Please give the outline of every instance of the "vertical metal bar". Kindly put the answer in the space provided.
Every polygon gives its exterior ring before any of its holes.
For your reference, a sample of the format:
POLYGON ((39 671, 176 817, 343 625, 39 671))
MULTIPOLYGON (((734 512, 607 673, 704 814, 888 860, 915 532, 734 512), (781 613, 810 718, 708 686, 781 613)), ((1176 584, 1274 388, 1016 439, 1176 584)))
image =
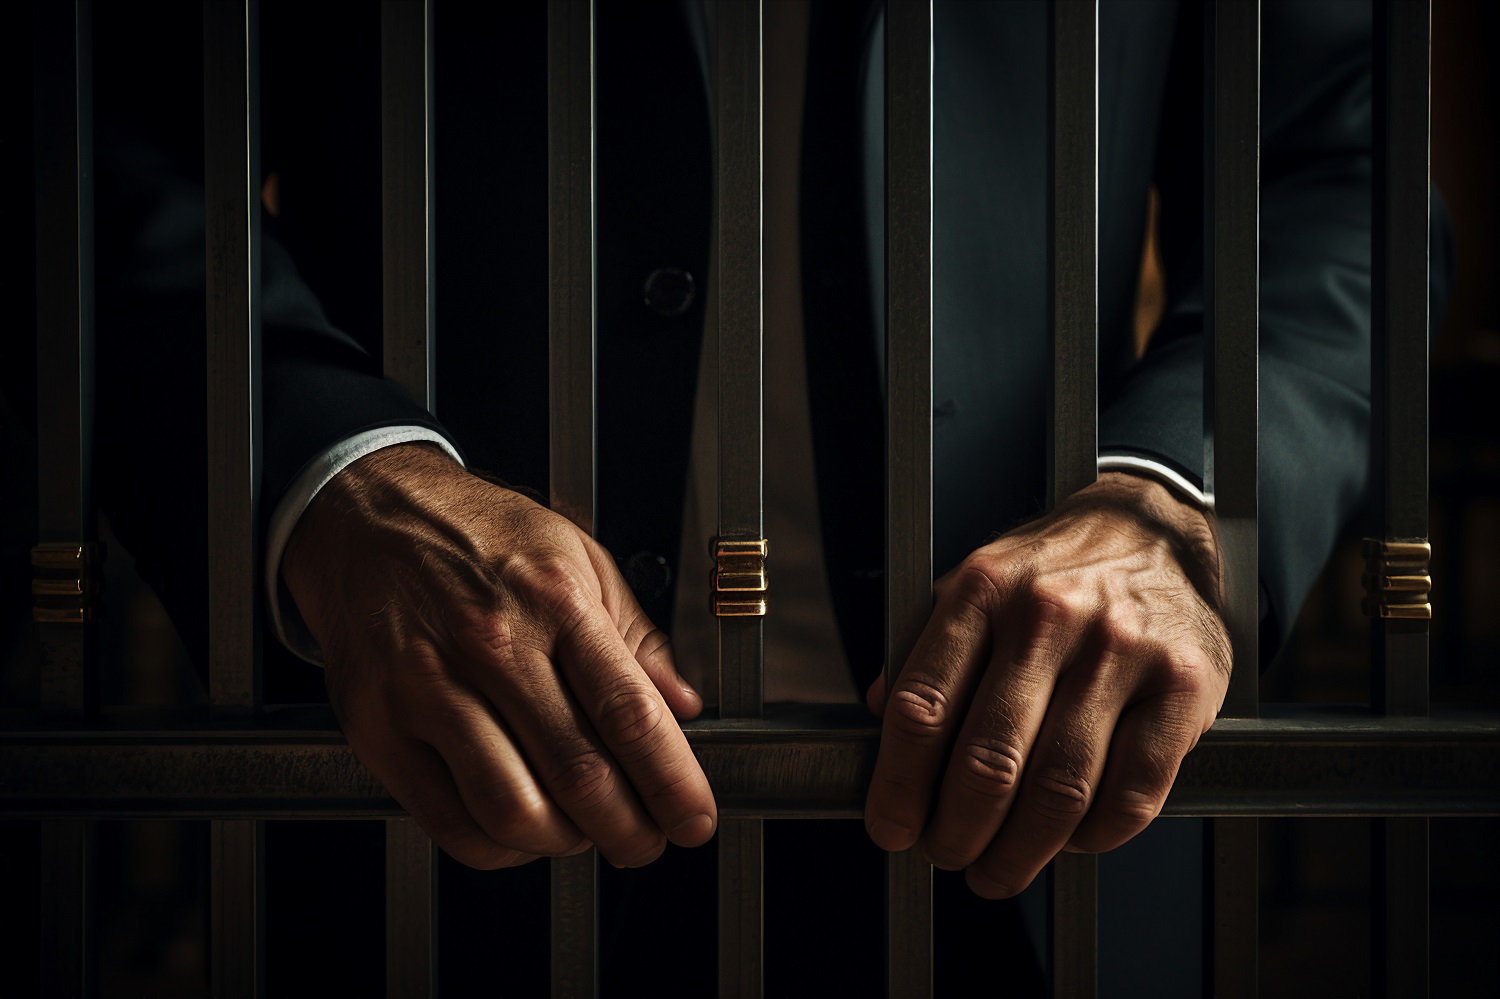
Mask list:
POLYGON ((1054 859, 1051 874, 1050 917, 1049 936, 1052 995, 1058 997, 1093 996, 1097 994, 1097 901, 1098 859, 1095 855, 1065 854, 1054 859))
POLYGON ((887 856, 886 883, 887 929, 886 937, 887 995, 891 997, 929 997, 933 995, 933 954, 932 931, 933 909, 932 868, 918 847, 887 856))
POLYGON ((264 823, 256 820, 212 820, 211 825, 210 960, 212 994, 216 997, 259 997, 264 994, 265 981, 264 928, 264 823))
MULTIPOLYGON (((259 272, 260 268, 258 4, 250 0, 236 4, 209 2, 203 4, 204 48, 208 448, 208 558, 210 669, 210 701, 216 713, 252 714, 260 705, 260 632, 257 619, 258 568, 257 507, 261 461, 259 272)), ((215 996, 259 996, 263 989, 263 827, 259 821, 211 821, 211 974, 215 996)))
MULTIPOLYGON (((718 354, 718 537, 726 539, 762 539, 764 528, 762 514, 762 0, 721 0, 716 9, 718 188, 715 268, 718 354)), ((756 997, 762 995, 763 823, 759 819, 723 820, 718 834, 719 976, 721 996, 756 997)), ((760 717, 764 704, 764 624, 762 616, 719 617, 719 695, 721 718, 760 717)))
POLYGON ((1206 826, 1206 907, 1211 917, 1205 928, 1205 994, 1220 997, 1254 999, 1258 994, 1258 820, 1254 818, 1212 819, 1206 826))
POLYGON ((94 953, 92 923, 92 880, 94 869, 95 823, 82 821, 48 821, 40 824, 41 843, 40 948, 40 984, 42 994, 49 996, 82 997, 92 995, 94 990, 94 953))
POLYGON ((1233 674, 1222 714, 1227 717, 1254 717, 1258 714, 1259 630, 1258 537, 1258 262, 1259 0, 1219 0, 1205 11, 1205 192, 1204 219, 1206 350, 1204 377, 1205 490, 1212 496, 1225 564, 1226 621, 1233 646, 1233 674))
MULTIPOLYGON (((596 498, 595 195, 594 134, 595 96, 594 63, 594 8, 591 0, 548 0, 548 70, 550 495, 552 507, 589 533, 594 531, 596 498)), ((597 850, 551 861, 551 993, 554 999, 583 999, 598 993, 597 920, 598 903, 597 850)))
POLYGON ((1389 997, 1424 997, 1430 994, 1429 894, 1429 820, 1425 817, 1383 818, 1375 821, 1374 853, 1375 871, 1372 954, 1374 964, 1372 979, 1377 994, 1389 997))
MULTIPOLYGON (((717 102, 718 180, 716 278, 719 408, 718 533, 721 538, 762 538, 762 77, 760 0, 724 0, 717 8, 717 102)), ((763 620, 759 617, 720 617, 720 702, 722 717, 757 717, 763 709, 763 620)))
POLYGON ((94 378, 94 258, 91 12, 89 3, 33 4, 35 87, 36 264, 38 485, 38 547, 33 557, 38 579, 35 619, 43 649, 39 695, 43 711, 80 716, 93 706, 97 677, 92 659, 92 594, 96 528, 91 484, 94 378), (66 595, 42 596, 55 588, 41 579, 53 575, 66 595))
POLYGON ((386 936, 386 994, 391 999, 436 995, 436 944, 435 895, 437 888, 434 844, 413 818, 385 820, 386 936))
MULTIPOLYGON (((932 612, 932 176, 933 10, 931 0, 892 0, 887 4, 885 33, 887 374, 886 684, 892 686, 932 612)), ((887 858, 887 994, 893 997, 932 995, 932 869, 919 850, 913 849, 887 858)))
POLYGON ((384 374, 403 388, 419 404, 434 410, 432 262, 431 1, 384 0, 381 6, 382 219, 384 334, 384 374))
MULTIPOLYGON (((383 374, 430 411, 434 405, 433 336, 431 2, 383 2, 381 8, 383 374)), ((386 819, 386 988, 388 997, 436 994, 435 919, 435 868, 431 841, 411 818, 386 819)))
MULTIPOLYGON (((1377 471, 1380 528, 1386 541, 1426 542, 1428 533, 1428 251, 1430 4, 1424 0, 1383 3, 1378 23, 1376 113, 1376 181, 1373 286, 1376 290, 1373 314, 1374 459, 1377 471)), ((1375 617, 1374 631, 1375 675, 1374 701, 1386 714, 1426 716, 1428 709, 1428 620, 1375 617)))
POLYGON ((722 820, 717 836, 719 864, 719 991, 719 997, 757 997, 762 994, 763 878, 763 821, 759 819, 722 820))
MULTIPOLYGON (((1258 191, 1260 12, 1258 0, 1218 0, 1205 10, 1204 284, 1206 321, 1204 386, 1205 490, 1213 499, 1224 559, 1225 617, 1233 648, 1233 673, 1221 717, 1258 716, 1259 627, 1258 540, 1258 191)), ((1258 825, 1255 819, 1212 819, 1208 825, 1212 913, 1209 968, 1215 995, 1255 997, 1258 989, 1258 825)))
MULTIPOLYGON (((65 607, 45 607, 40 599, 34 613, 43 647, 38 704, 44 711, 79 716, 93 707, 95 673, 89 593, 95 522, 91 487, 94 367, 94 256, 91 4, 33 4, 36 249, 38 432, 38 544, 32 560, 39 568, 59 557, 78 588, 65 607)), ((46 995, 85 996, 93 993, 92 890, 95 824, 81 820, 41 823, 40 866, 40 987, 46 995)))
POLYGON ((1097 5, 1096 0, 1052 0, 1050 23, 1050 65, 1048 115, 1051 165, 1049 196, 1049 313, 1053 347, 1048 458, 1050 504, 1096 481, 1097 475, 1097 5))
POLYGON ((596 497, 596 379, 595 318, 594 15, 591 0, 550 0, 548 11, 548 75, 550 397, 551 499, 553 507, 589 533, 593 532, 596 497))
POLYGON ((239 3, 203 3, 207 302, 208 552, 210 699, 216 712, 248 715, 260 704, 260 631, 257 620, 258 568, 258 500, 261 459, 260 367, 260 201, 258 58, 258 4, 251 0, 239 3))
MULTIPOLYGON (((1049 506, 1054 504, 1097 480, 1097 231, 1097 112, 1098 8, 1096 0, 1053 0, 1050 11, 1048 118, 1051 174, 1049 193, 1049 303, 1052 356, 1048 459, 1049 506)), ((1097 989, 1097 860, 1091 856, 1064 854, 1054 860, 1051 876, 1050 954, 1054 996, 1093 996, 1097 989)))
MULTIPOLYGON (((1373 441, 1381 535, 1390 542, 1426 542, 1428 533, 1428 420, 1430 105, 1431 13, 1429 0, 1386 1, 1377 15, 1375 224, 1373 258, 1374 305, 1372 375, 1375 410, 1373 441)), ((1387 996, 1426 996, 1430 991, 1429 914, 1429 823, 1424 817, 1376 820, 1373 947, 1375 988, 1387 996)), ((1429 619, 1376 616, 1372 629, 1372 701, 1386 715, 1425 716, 1429 708, 1429 619)))
POLYGON ((598 850, 591 850, 574 857, 551 860, 551 996, 555 999, 583 999, 597 995, 599 986, 597 930, 598 866, 598 850))

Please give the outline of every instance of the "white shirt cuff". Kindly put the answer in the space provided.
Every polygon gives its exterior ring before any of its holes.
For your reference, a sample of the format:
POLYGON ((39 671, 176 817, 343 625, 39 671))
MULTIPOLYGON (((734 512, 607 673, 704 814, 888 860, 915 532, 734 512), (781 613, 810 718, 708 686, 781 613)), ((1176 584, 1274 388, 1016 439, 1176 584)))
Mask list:
POLYGON ((315 665, 322 665, 321 651, 311 635, 280 577, 280 565, 286 545, 301 516, 318 492, 343 470, 358 459, 383 448, 405 443, 428 442, 437 444, 459 463, 464 463, 455 447, 439 433, 428 428, 412 426, 390 426, 362 432, 344 439, 308 463, 279 502, 271 517, 267 533, 265 572, 269 614, 273 631, 280 642, 300 658, 315 665))
POLYGON ((1151 477, 1165 485, 1183 499, 1209 511, 1213 510, 1213 504, 1204 491, 1174 469, 1153 460, 1136 456, 1122 455, 1100 455, 1097 460, 1098 472, 1113 471, 1124 471, 1151 477))

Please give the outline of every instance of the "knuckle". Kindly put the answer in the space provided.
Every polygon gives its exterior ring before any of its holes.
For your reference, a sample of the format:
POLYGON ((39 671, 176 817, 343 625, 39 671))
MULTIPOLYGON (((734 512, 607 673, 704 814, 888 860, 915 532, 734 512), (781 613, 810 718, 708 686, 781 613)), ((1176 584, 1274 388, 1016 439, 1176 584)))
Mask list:
POLYGON ((516 637, 507 615, 498 611, 477 612, 466 608, 459 608, 454 611, 452 630, 458 641, 459 647, 465 651, 506 663, 512 661, 516 654, 516 637))
POLYGON ((955 599, 964 604, 970 605, 985 613, 999 605, 999 596, 1004 582, 998 569, 987 560, 973 560, 960 567, 949 584, 949 590, 955 599))
POLYGON ((1195 701, 1225 688, 1230 673, 1229 654, 1226 650, 1221 657, 1217 652, 1188 646, 1165 649, 1158 657, 1158 688, 1166 694, 1195 701))
POLYGON ((1091 788, 1087 779, 1076 773, 1058 769, 1049 769, 1038 773, 1032 784, 1029 804, 1035 811, 1048 818, 1061 821, 1077 821, 1087 811, 1091 795, 1091 788))
POLYGON ((901 679, 890 701, 887 711, 887 720, 895 731, 911 739, 923 742, 940 739, 953 710, 950 699, 930 678, 916 674, 901 679))
POLYGON ((1133 650, 1145 642, 1146 637, 1139 617, 1120 605, 1113 605, 1102 611, 1093 624, 1101 645, 1106 649, 1118 652, 1133 650))
POLYGON ((513 585, 528 596, 541 613, 562 622, 570 622, 588 607, 587 592, 573 563, 559 552, 528 560, 513 569, 513 585))
POLYGON ((548 783, 558 803, 565 809, 590 809, 606 803, 616 793, 609 763, 593 746, 564 753, 552 772, 548 783))
POLYGON ((638 686, 630 685, 607 694, 599 703, 599 727, 620 762, 627 764, 637 762, 653 753, 660 743, 661 730, 666 718, 665 706, 656 698, 638 686))
POLYGON ((552 815, 546 804, 532 796, 525 799, 510 801, 489 815, 485 824, 486 830, 497 842, 514 847, 534 847, 550 841, 549 830, 552 824, 552 815))
POLYGON ((1013 793, 1021 773, 1023 757, 1015 748, 997 740, 977 739, 965 744, 961 749, 961 765, 958 772, 963 787, 972 792, 989 798, 1003 798, 1013 793))
POLYGON ((1079 610, 1079 595, 1075 588, 1059 580, 1045 580, 1035 579, 1027 586, 1025 597, 1027 608, 1034 621, 1040 625, 1060 625, 1074 618, 1079 610))

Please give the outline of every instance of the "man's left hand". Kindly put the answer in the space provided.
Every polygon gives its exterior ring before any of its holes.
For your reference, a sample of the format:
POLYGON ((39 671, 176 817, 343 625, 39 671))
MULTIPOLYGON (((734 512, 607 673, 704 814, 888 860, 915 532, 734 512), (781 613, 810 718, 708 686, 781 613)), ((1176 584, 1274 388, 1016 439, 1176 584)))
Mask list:
POLYGON ((1183 759, 1213 722, 1227 691, 1232 656, 1222 617, 1220 554, 1208 515, 1148 478, 1107 472, 1049 513, 976 551, 936 585, 936 607, 887 700, 882 680, 872 686, 867 700, 884 722, 878 760, 866 807, 866 825, 877 846, 896 852, 920 844, 934 865, 967 870, 966 881, 980 895, 998 899, 1018 894, 1059 851, 1103 852, 1128 841, 1158 816, 1183 759))

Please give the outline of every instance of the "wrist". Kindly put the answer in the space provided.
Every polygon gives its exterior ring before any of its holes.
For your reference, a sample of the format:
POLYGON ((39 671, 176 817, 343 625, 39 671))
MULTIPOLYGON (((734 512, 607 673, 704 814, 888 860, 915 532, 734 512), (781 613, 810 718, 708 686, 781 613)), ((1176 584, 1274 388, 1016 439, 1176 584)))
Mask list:
POLYGON ((377 522, 412 503, 449 476, 468 474, 441 446, 428 442, 410 442, 382 448, 356 459, 337 474, 311 499, 288 539, 281 560, 281 576, 304 619, 312 626, 320 594, 326 591, 330 574, 343 564, 351 545, 369 545, 377 522))
POLYGON ((1096 484, 1081 491, 1078 496, 1092 493, 1101 501, 1106 501, 1129 512, 1134 518, 1166 539, 1187 575, 1208 603, 1217 610, 1222 606, 1222 557, 1215 523, 1211 512, 1181 496, 1152 476, 1117 470, 1102 472, 1096 484))

